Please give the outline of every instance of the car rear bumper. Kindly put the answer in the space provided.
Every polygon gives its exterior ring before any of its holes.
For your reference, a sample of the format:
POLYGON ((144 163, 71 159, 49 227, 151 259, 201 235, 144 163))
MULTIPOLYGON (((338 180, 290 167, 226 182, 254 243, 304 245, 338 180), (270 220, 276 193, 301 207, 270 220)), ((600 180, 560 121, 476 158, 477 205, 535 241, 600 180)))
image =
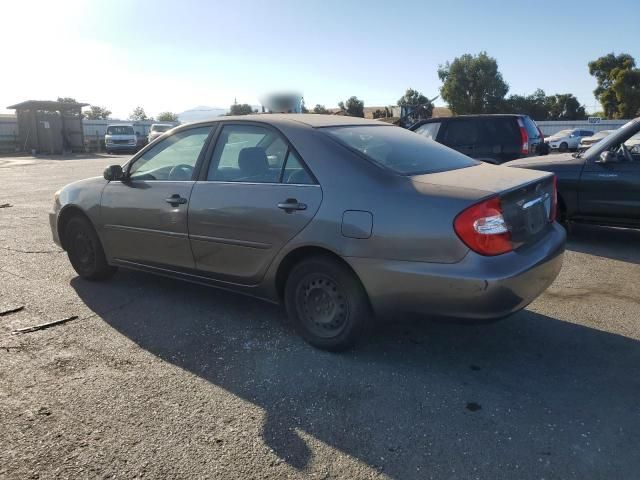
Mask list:
POLYGON ((48 217, 49 215, 49 222, 52 234, 52 236, 54 243, 62 248, 61 242, 59 237, 57 225, 57 213, 53 212, 49 212, 48 217))
POLYGON ((351 257, 346 259, 358 274, 369 296, 373 309, 378 316, 396 318, 401 315, 416 314, 426 316, 468 319, 481 321, 500 318, 519 311, 540 295, 556 278, 562 265, 566 236, 565 230, 559 224, 554 224, 549 234, 536 243, 509 253, 494 257, 486 257, 471 252, 461 261, 455 264, 443 264, 351 257))

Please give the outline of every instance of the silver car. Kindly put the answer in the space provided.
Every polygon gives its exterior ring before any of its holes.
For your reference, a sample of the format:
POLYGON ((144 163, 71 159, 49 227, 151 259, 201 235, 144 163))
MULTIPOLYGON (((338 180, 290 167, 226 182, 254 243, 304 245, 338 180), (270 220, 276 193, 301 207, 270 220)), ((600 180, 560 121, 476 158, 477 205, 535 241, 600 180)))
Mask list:
POLYGON ((495 166, 479 162, 415 133, 377 121, 339 116, 292 114, 269 114, 234 117, 181 126, 141 151, 125 164, 108 167, 102 176, 70 184, 57 192, 50 222, 55 242, 67 251, 71 263, 80 276, 94 281, 108 278, 121 266, 223 288, 282 304, 301 335, 314 346, 335 351, 349 347, 375 316, 399 319, 409 315, 486 320, 504 317, 525 307, 552 283, 561 268, 566 231, 554 221, 556 204, 555 177, 549 173, 495 166))
POLYGON ((562 130, 548 137, 546 141, 549 145, 550 149, 565 152, 569 150, 578 150, 581 140, 586 137, 590 137, 594 135, 594 132, 590 130, 569 129, 567 130, 562 130))

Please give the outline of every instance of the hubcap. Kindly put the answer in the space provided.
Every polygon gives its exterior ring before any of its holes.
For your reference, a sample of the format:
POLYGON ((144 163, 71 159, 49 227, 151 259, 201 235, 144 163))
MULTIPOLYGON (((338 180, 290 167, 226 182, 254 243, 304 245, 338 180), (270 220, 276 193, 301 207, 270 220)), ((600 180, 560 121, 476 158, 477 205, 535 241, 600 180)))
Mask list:
POLYGON ((345 327, 348 319, 348 304, 338 284, 326 275, 318 274, 312 274, 304 278, 297 290, 297 303, 298 311, 306 327, 315 335, 325 338, 330 338, 339 335, 345 327))
POLYGON ((92 268, 95 260, 95 253, 92 242, 84 232, 80 231, 73 236, 73 255, 76 262, 79 267, 84 270, 92 268))

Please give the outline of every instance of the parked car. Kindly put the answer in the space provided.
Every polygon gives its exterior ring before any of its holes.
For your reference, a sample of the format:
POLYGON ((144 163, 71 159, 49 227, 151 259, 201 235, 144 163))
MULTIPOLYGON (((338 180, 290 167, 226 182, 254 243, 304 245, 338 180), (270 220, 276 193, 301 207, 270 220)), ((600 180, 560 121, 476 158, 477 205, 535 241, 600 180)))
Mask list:
POLYGON ((523 308, 549 286, 561 269, 566 231, 554 221, 555 185, 553 174, 486 165, 402 128, 372 120, 330 115, 274 114, 233 117, 181 126, 145 148, 124 165, 108 166, 103 176, 75 182, 57 191, 50 222, 55 242, 67 251, 71 264, 80 276, 93 281, 110 277, 117 267, 126 267, 228 289, 284 305, 294 325, 309 344, 334 351, 348 347, 370 323, 373 315, 398 318, 412 314, 485 320, 503 317, 523 308))
POLYGON ((150 143, 157 138, 174 127, 174 125, 170 124, 151 124, 150 131, 148 135, 148 143, 150 143))
POLYGON ((488 163, 499 164, 519 158, 548 153, 544 141, 544 137, 534 121, 526 115, 465 115, 456 117, 438 118, 433 118, 419 122, 409 128, 414 132, 436 141, 456 150, 468 156, 488 163))
POLYGON ((590 137, 594 135, 594 132, 589 130, 573 129, 569 129, 565 130, 562 130, 548 137, 547 138, 547 142, 551 150, 557 150, 561 152, 565 152, 571 150, 577 150, 582 139, 586 137, 590 137))
POLYGON ((557 214, 559 220, 626 227, 640 227, 640 147, 629 147, 627 142, 640 131, 640 117, 629 122, 583 152, 572 154, 568 153, 551 155, 543 159, 526 159, 510 162, 506 166, 554 172, 558 180, 558 207, 557 214))
POLYGON ((138 150, 138 139, 132 124, 115 124, 107 126, 105 137, 105 146, 107 153, 111 153, 119 151, 130 152, 134 152, 138 150))
POLYGON ((583 137, 580 141, 578 149, 580 151, 584 151, 610 134, 616 130, 604 130, 597 132, 593 135, 588 137, 583 137))

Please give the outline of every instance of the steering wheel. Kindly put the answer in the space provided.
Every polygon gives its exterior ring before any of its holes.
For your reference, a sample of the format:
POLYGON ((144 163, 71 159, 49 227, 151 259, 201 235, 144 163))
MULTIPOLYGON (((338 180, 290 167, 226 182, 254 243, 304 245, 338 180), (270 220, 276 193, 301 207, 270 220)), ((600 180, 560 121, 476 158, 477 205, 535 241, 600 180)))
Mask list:
POLYGON ((621 143, 619 148, 619 152, 621 152, 626 161, 630 162, 634 161, 633 157, 630 151, 624 143, 621 143))
POLYGON ((168 176, 168 180, 181 181, 186 181, 191 180, 194 168, 190 165, 184 164, 180 164, 171 168, 168 176))

